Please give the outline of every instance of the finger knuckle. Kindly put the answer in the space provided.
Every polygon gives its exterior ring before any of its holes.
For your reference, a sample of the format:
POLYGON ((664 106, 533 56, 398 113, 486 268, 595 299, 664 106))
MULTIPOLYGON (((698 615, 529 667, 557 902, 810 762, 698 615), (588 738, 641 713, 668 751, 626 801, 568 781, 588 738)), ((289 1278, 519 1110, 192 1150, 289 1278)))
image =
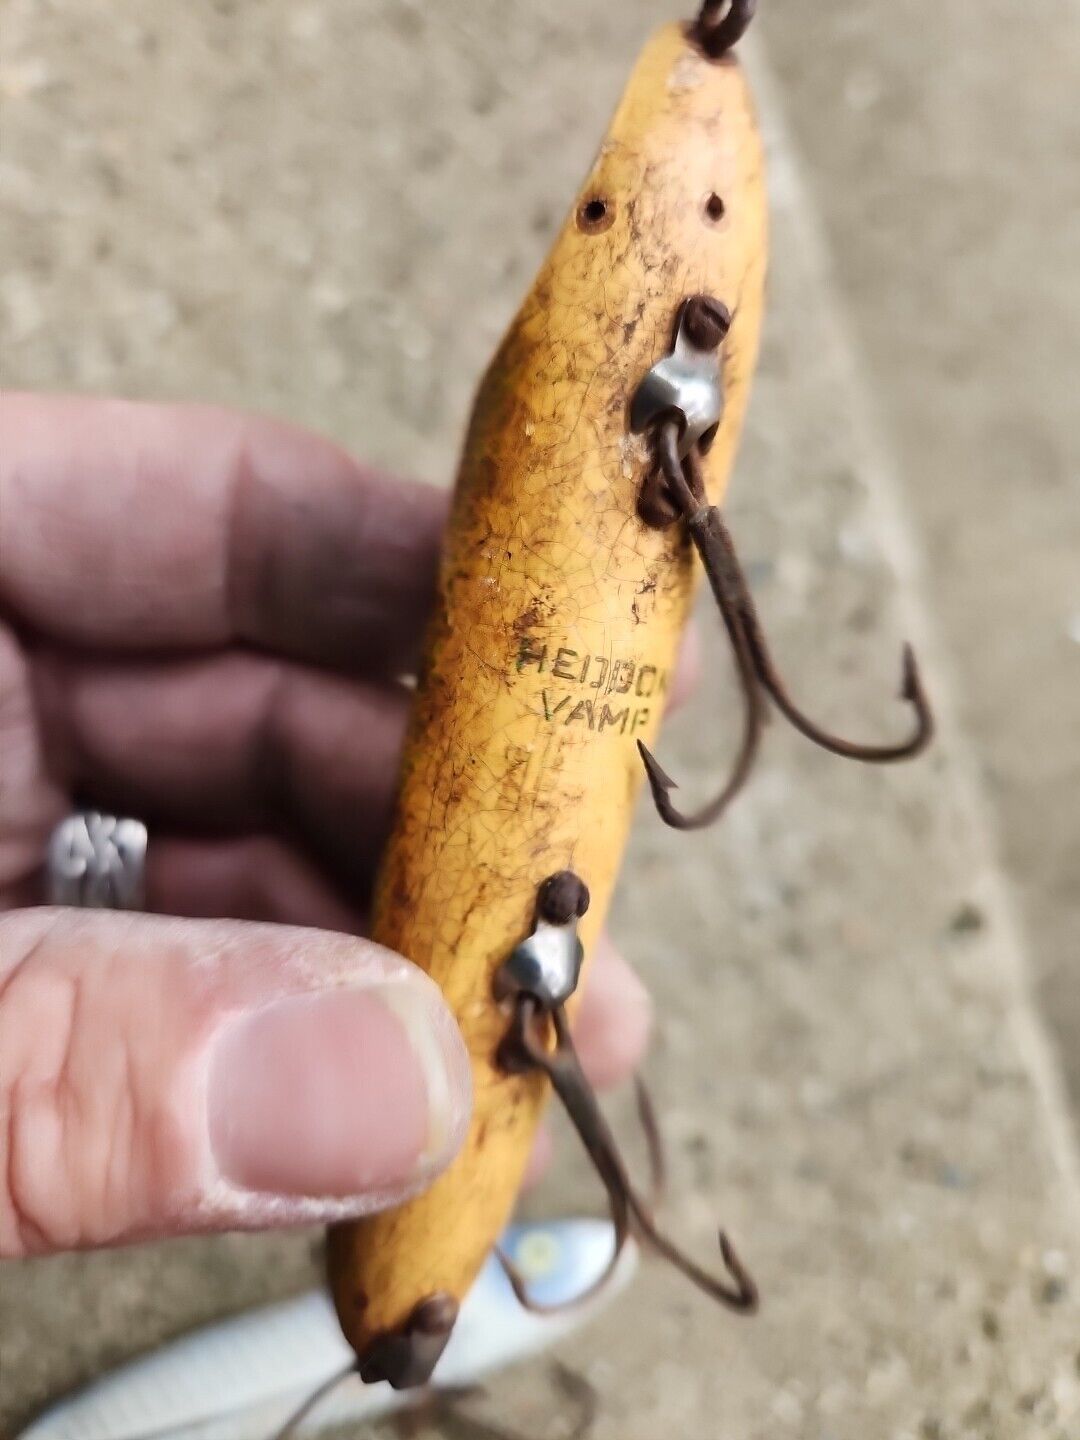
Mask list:
MULTIPOLYGON (((131 1138, 134 1119, 127 1087, 106 1082, 88 1104, 83 1074, 94 1065, 94 1039, 79 1022, 86 1005, 85 985, 78 972, 52 962, 47 932, 29 944, 0 977, 0 1256, 25 1256, 84 1246, 108 1237, 102 1232, 109 1216, 116 1213, 115 1196, 130 1183, 131 1138)), ((115 1062, 104 1068, 115 1074, 115 1062)))

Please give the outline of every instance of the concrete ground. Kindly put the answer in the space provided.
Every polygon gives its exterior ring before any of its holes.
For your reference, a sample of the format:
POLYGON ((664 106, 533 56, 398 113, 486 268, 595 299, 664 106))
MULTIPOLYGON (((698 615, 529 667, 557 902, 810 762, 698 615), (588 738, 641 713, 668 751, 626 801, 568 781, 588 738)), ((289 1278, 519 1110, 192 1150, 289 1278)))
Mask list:
MULTIPOLYGON (((726 824, 690 848, 643 811, 612 926, 654 987, 661 1023, 651 1071, 674 1151, 673 1226, 707 1250, 720 1214, 755 1265, 767 1303, 753 1324, 718 1316, 658 1269, 564 1357, 602 1396, 592 1440, 1075 1440, 1080 1433, 1080 1164, 1064 1073, 1080 1107, 1080 749, 1080 427, 1075 358, 1080 348, 1080 10, 1069 0, 782 5, 763 0, 749 56, 769 137, 774 223, 769 332, 730 509, 772 636, 798 693, 853 730, 887 726, 901 637, 918 643, 941 718, 941 741, 925 763, 886 773, 842 765, 773 726, 755 785, 726 824)), ((530 278, 587 162, 657 5, 340 3, 142 5, 8 0, 1 17, 3 383, 222 400, 278 411, 334 434, 364 456, 447 482, 475 378, 530 278)), ((193 1322, 308 1283, 317 1236, 189 1243, 0 1268, 0 1435, 42 1398, 193 1322)), ((664 740, 664 760, 702 786, 717 775, 731 696, 726 666, 716 660, 697 703, 664 740)), ((496 1381, 475 1414, 537 1440, 570 1433, 540 1364, 496 1381)), ((543 1204, 593 1205, 595 1190, 569 1153, 543 1204)))

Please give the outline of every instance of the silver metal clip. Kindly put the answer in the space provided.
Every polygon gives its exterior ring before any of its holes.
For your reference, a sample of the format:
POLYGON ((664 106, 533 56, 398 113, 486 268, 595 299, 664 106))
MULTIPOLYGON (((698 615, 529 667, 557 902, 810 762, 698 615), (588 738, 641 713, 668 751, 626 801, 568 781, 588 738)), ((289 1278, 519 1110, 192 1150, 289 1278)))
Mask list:
POLYGON ((499 989, 506 995, 525 993, 535 997, 545 1009, 550 1009, 565 1002, 577 988, 584 952, 577 934, 577 917, 564 924, 554 924, 539 918, 532 933, 514 949, 500 972, 499 989))
POLYGON ((695 296, 681 309, 673 351, 653 365, 640 382, 631 401, 630 425, 633 432, 643 432, 662 417, 676 415, 680 421, 679 456, 684 456, 700 441, 707 440, 719 424, 723 413, 723 393, 720 343, 730 322, 727 310, 717 302, 712 302, 712 326, 707 329, 702 324, 705 301, 695 296))
POLYGON ((496 995, 500 1000, 524 995, 532 997, 547 1012, 563 1004, 577 989, 584 953, 577 933, 579 920, 589 906, 588 888, 573 871, 566 870, 549 877, 539 888, 533 931, 513 949, 509 957, 500 967, 495 978, 496 995))

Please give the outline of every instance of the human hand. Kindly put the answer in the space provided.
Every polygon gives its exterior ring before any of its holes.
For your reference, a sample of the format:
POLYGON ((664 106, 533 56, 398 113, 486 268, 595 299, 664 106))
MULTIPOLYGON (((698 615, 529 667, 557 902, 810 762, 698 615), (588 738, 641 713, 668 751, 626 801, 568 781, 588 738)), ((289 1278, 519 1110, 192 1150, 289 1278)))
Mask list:
MULTIPOLYGON (((409 695, 400 678, 413 668, 432 593, 446 498, 432 489, 371 474, 330 443, 278 422, 208 407, 142 405, 113 400, 10 395, 0 399, 0 912, 0 1102, 0 1258, 223 1228, 253 1228, 351 1217, 402 1201, 453 1158, 471 1110, 468 1056, 437 990, 413 965, 362 938, 372 873, 387 829, 409 695), (149 826, 145 914, 32 908, 41 902, 46 838, 76 802, 138 817, 149 826)), ((648 996, 608 942, 601 943, 576 1027, 583 1060, 597 1085, 615 1084, 638 1064, 649 1032, 648 996)))

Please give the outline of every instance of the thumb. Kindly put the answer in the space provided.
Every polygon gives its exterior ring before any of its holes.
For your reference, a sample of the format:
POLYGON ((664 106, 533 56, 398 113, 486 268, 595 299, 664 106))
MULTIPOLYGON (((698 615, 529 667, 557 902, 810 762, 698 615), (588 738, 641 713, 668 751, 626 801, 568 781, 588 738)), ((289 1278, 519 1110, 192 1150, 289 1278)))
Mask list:
POLYGON ((369 942, 320 931, 222 921, 184 921, 123 913, 36 909, 0 916, 0 1258, 216 1229, 265 1227, 354 1217, 397 1202, 424 1186, 452 1158, 464 1136, 471 1104, 470 1069, 463 1041, 435 985, 403 959, 369 942))

